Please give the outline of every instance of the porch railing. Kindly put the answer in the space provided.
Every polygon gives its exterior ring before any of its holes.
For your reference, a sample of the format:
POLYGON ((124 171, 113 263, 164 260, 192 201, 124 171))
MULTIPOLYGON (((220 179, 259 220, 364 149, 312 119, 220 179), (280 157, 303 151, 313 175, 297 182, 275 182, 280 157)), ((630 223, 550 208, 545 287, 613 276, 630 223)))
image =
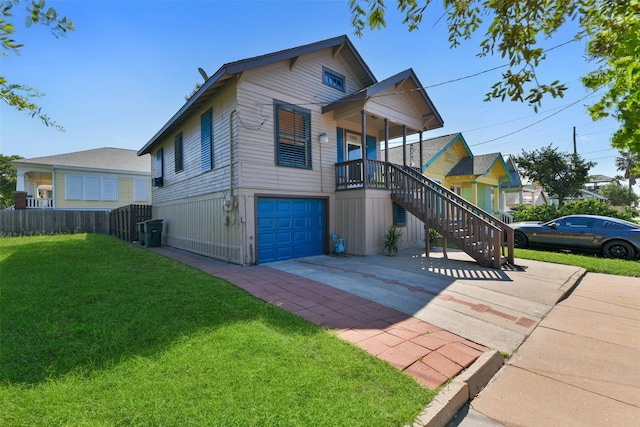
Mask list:
POLYGON ((53 199, 51 198, 43 198, 27 197, 26 200, 26 209, 47 208, 53 208, 53 199))
POLYGON ((435 230, 475 259, 480 264, 498 268, 505 262, 514 264, 514 249, 513 230, 504 222, 469 202, 465 199, 423 175, 413 168, 372 160, 367 160, 366 174, 364 173, 362 160, 336 163, 336 190, 344 190, 355 188, 381 188, 390 190, 392 200, 422 221, 427 227, 435 230))
POLYGON ((376 160, 366 159, 367 165, 367 170, 366 175, 363 171, 363 159, 359 159, 345 162, 336 163, 335 167, 336 177, 336 190, 345 190, 355 188, 367 188, 388 189, 386 180, 387 174, 386 166, 385 162, 376 160))

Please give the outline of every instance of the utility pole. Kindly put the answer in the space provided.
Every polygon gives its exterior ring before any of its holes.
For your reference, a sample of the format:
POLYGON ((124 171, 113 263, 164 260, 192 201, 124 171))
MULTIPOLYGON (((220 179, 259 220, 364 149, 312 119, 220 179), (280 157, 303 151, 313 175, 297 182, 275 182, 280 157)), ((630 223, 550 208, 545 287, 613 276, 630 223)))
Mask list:
POLYGON ((576 128, 574 125, 573 130, 573 139, 574 155, 577 155, 577 151, 576 136, 576 128))

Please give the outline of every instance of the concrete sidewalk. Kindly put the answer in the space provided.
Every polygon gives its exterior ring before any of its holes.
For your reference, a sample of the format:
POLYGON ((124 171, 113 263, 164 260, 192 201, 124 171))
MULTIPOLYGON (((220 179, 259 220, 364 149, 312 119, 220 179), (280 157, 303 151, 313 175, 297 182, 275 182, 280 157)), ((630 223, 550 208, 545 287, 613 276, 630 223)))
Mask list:
POLYGON ((505 425, 510 426, 640 426, 640 279, 589 273, 569 296, 555 307, 490 383, 470 404, 471 409, 451 426, 505 425))
POLYGON ((241 267, 167 247, 151 249, 232 282, 256 296, 325 327, 335 329, 338 335, 413 376, 429 389, 451 381, 418 418, 416 425, 445 425, 471 397, 473 401, 449 426, 640 425, 640 279, 584 273, 582 268, 517 259, 518 268, 496 270, 478 266, 463 253, 450 250, 448 258, 434 253, 426 258, 419 248, 402 251, 396 256, 349 257, 321 256, 277 262, 253 267, 241 267), (496 349, 513 356, 488 385, 489 380, 504 363, 496 349))

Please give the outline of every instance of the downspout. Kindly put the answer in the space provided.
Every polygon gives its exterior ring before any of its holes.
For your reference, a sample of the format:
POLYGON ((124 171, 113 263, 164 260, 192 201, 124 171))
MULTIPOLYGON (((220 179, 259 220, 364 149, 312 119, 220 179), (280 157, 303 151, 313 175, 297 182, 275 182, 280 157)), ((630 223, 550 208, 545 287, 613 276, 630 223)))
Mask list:
MULTIPOLYGON (((229 118, 229 139, 230 143, 229 160, 229 166, 230 170, 229 177, 229 198, 228 203, 230 204, 229 209, 226 214, 225 225, 226 223, 226 244, 227 262, 231 262, 230 249, 230 227, 231 225, 230 214, 234 209, 233 185, 234 177, 234 119, 237 114, 237 108, 231 111, 229 118)), ((241 250, 240 261, 244 262, 241 250)))

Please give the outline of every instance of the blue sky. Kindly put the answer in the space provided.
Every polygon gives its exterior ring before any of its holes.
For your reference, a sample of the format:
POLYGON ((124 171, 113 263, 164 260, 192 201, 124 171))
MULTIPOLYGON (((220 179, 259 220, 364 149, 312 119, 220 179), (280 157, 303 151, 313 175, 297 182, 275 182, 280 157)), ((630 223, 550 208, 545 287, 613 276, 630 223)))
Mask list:
MULTIPOLYGON (((224 63, 314 42, 344 34, 348 35, 377 78, 381 80, 408 68, 413 68, 445 122, 444 128, 424 134, 428 138, 461 131, 475 155, 496 152, 515 154, 551 145, 565 152, 573 151, 573 128, 576 127, 578 151, 584 158, 598 162, 590 174, 618 175, 614 163, 618 150, 611 149, 610 140, 618 125, 612 120, 593 122, 586 112, 585 104, 597 100, 595 96, 579 101, 590 93, 579 82, 579 77, 596 66, 584 59, 584 44, 572 43, 548 52, 548 60, 538 73, 546 83, 558 78, 570 87, 563 99, 545 99, 537 115, 529 106, 510 102, 483 102, 484 95, 499 78, 503 68, 461 80, 456 80, 505 64, 501 57, 477 58, 479 36, 454 50, 450 50, 445 23, 437 20, 441 12, 439 2, 434 1, 419 30, 409 33, 394 8, 395 1, 388 1, 387 28, 380 31, 367 30, 361 39, 354 35, 347 0, 291 1, 227 1, 67 0, 46 2, 74 21, 76 30, 65 37, 56 38, 44 27, 24 27, 24 14, 16 10, 14 21, 17 27, 14 38, 24 45, 19 56, 1 57, 0 67, 9 82, 27 84, 46 94, 39 102, 45 112, 65 128, 65 133, 43 126, 40 121, 10 108, 5 104, 0 105, 0 154, 16 154, 29 158, 103 147, 140 149, 185 102, 185 97, 202 78, 197 70, 200 66, 211 75, 224 63)), ((544 47, 556 46, 569 40, 574 32, 570 28, 551 40, 544 41, 544 47)))

